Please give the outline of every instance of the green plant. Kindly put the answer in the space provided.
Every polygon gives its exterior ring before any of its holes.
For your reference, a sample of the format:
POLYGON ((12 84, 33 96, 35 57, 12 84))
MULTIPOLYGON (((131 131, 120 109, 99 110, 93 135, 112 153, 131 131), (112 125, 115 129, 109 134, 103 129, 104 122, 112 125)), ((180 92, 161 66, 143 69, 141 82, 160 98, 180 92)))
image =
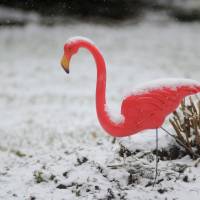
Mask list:
POLYGON ((35 171, 34 174, 34 176, 36 183, 46 182, 46 181, 43 175, 44 175, 42 171, 35 171))

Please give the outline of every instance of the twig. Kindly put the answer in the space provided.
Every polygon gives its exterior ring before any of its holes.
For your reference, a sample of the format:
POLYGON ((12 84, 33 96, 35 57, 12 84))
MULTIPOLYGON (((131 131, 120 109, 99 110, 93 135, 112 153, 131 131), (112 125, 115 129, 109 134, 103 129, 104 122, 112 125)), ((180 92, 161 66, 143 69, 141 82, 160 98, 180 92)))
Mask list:
POLYGON ((185 148, 188 152, 188 154, 189 152, 191 156, 199 157, 199 155, 198 155, 192 151, 183 143, 181 142, 183 141, 181 141, 176 137, 170 133, 170 132, 165 129, 166 128, 161 127, 161 129, 167 133, 169 135, 175 139, 178 144, 185 148))

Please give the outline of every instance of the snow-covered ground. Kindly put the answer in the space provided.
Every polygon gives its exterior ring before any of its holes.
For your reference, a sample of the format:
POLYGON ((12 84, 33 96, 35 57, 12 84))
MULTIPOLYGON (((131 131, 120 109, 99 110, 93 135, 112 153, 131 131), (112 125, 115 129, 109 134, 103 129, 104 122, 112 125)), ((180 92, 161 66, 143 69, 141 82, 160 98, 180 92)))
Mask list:
MULTIPOLYGON (((95 108, 95 91, 96 69, 91 56, 83 49, 72 59, 70 75, 66 75, 60 66, 60 59, 63 52, 63 44, 70 37, 76 35, 85 36, 93 40, 102 51, 107 62, 108 81, 107 92, 108 103, 114 113, 118 114, 122 97, 137 85, 146 81, 166 77, 182 77, 200 80, 200 24, 180 24, 176 22, 169 21, 163 17, 159 19, 149 16, 142 23, 136 24, 131 22, 115 26, 78 23, 78 22, 63 26, 46 27, 32 24, 22 28, 0 28, 0 35, 0 186, 0 199, 6 200, 15 199, 40 200, 105 199, 137 200, 158 199, 168 200, 177 199, 199 199, 200 193, 200 181, 199 177, 200 167, 194 167, 195 163, 187 156, 180 159, 159 162, 159 174, 158 181, 154 188, 150 185, 154 178, 155 166, 155 156, 151 150, 155 149, 155 131, 147 131, 131 137, 114 140, 103 131, 97 120, 95 108), (119 154, 123 149, 123 145, 133 153, 124 160, 119 154)), ((168 149, 175 141, 159 130, 159 146, 168 149)), ((166 122, 165 127, 170 130, 170 125, 166 122)))

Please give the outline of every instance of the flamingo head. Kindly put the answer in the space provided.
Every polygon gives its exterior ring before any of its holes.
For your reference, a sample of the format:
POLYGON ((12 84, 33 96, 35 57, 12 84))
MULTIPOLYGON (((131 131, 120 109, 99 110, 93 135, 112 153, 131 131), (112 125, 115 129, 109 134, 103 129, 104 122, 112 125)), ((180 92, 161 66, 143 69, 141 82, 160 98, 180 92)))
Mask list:
POLYGON ((76 42, 68 41, 70 42, 67 42, 64 46, 64 52, 63 56, 61 60, 61 65, 67 74, 68 72, 69 74, 69 65, 72 55, 75 55, 73 54, 77 53, 78 49, 78 46, 76 42))

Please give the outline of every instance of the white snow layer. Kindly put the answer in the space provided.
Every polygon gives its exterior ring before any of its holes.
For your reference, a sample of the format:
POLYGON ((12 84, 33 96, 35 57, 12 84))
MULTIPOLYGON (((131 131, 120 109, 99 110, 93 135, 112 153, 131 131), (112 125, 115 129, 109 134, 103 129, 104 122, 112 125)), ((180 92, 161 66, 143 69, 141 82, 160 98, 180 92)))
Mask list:
POLYGON ((94 45, 96 44, 93 42, 93 41, 86 37, 80 36, 74 36, 72 37, 67 40, 67 44, 69 42, 73 42, 79 40, 87 41, 88 42, 94 45))
POLYGON ((131 95, 136 95, 146 93, 151 91, 152 90, 165 88, 169 88, 173 90, 175 90, 179 87, 184 86, 196 87, 200 87, 200 82, 191 79, 175 78, 162 78, 164 79, 159 79, 151 81, 141 84, 135 88, 131 95))
MULTIPOLYGON (((35 199, 39 200, 54 199, 108 199, 145 200, 149 199, 170 200, 174 199, 183 200, 190 199, 199 200, 200 186, 199 178, 200 168, 194 166, 194 162, 189 157, 168 161, 159 161, 159 170, 158 182, 153 189, 148 183, 154 179, 155 157, 151 150, 155 148, 155 131, 146 131, 128 138, 123 138, 114 143, 113 138, 107 135, 100 126, 97 120, 95 108, 95 90, 96 70, 94 62, 87 51, 80 51, 72 60, 71 66, 73 66, 70 76, 66 75, 60 66, 59 62, 63 52, 63 46, 66 39, 76 35, 82 35, 92 39, 104 53, 105 59, 108 63, 107 70, 108 83, 107 94, 108 104, 113 114, 118 112, 124 95, 138 84, 158 78, 169 77, 182 77, 199 80, 200 69, 199 65, 200 49, 200 28, 198 24, 183 24, 167 21, 163 24, 158 21, 156 23, 152 22, 136 24, 129 21, 129 25, 117 26, 107 26, 91 24, 77 23, 64 26, 46 27, 32 25, 21 28, 0 28, 0 35, 0 135, 0 199, 35 199), (119 143, 127 146, 134 154, 125 159, 125 166, 122 158, 119 154, 120 147, 119 143)), ((159 149, 168 148, 175 141, 159 130, 159 149)), ((166 128, 171 129, 166 121, 166 128)))
POLYGON ((3 19, 7 20, 11 20, 13 19, 19 21, 17 20, 22 21, 20 20, 25 21, 34 22, 38 22, 39 18, 40 18, 39 15, 33 12, 30 12, 20 11, 13 8, 1 7, 0 8, 0 19, 3 20, 3 19))

